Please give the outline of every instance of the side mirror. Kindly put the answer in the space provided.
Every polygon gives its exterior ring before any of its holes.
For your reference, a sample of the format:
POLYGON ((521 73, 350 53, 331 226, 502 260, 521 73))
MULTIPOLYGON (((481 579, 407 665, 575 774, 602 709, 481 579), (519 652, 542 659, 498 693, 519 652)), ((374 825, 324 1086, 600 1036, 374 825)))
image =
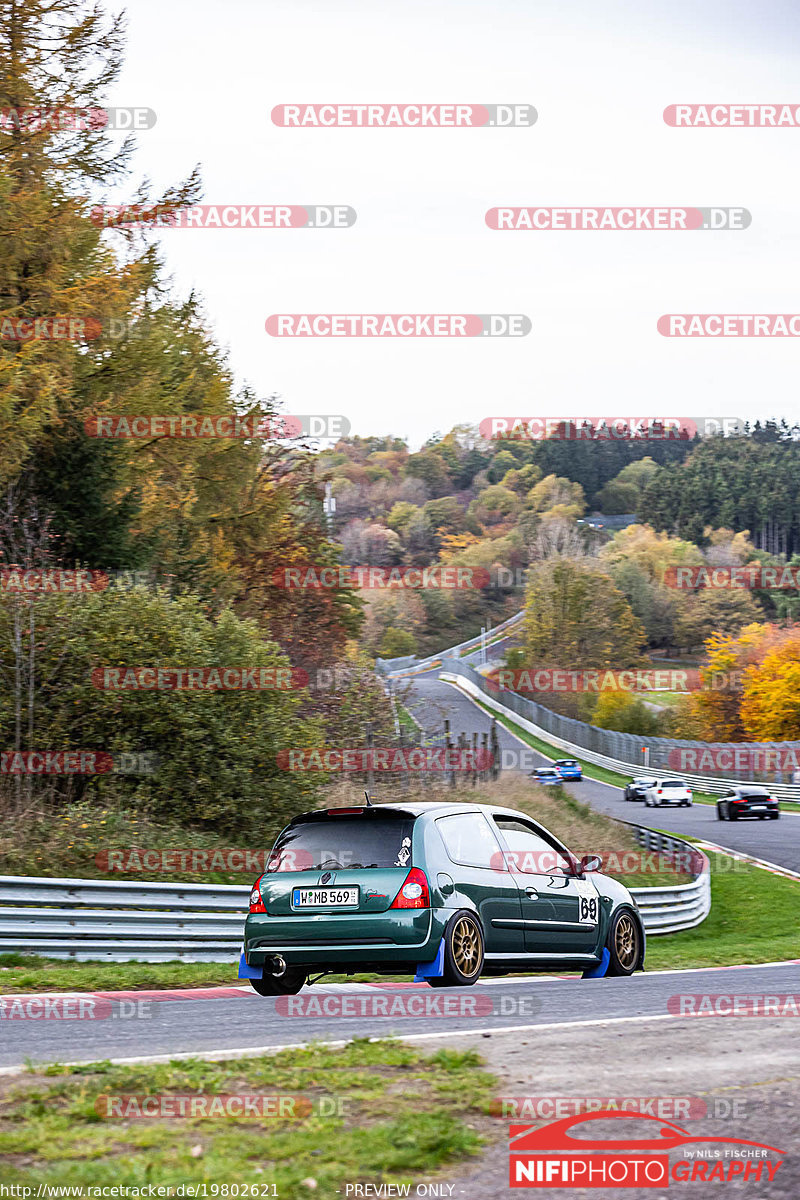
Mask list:
POLYGON ((597 855, 586 855, 581 858, 580 865, 582 873, 586 873, 597 872, 601 870, 603 865, 601 857, 597 855))

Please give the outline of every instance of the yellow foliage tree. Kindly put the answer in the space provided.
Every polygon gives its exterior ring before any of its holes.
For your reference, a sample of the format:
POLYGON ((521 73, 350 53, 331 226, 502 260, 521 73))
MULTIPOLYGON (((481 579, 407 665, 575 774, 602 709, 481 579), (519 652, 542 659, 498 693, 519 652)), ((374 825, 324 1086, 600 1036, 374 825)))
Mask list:
POLYGON ((749 667, 746 671, 740 709, 743 728, 748 739, 760 741, 794 740, 800 738, 800 628, 794 626, 781 641, 766 654, 760 664, 749 667))

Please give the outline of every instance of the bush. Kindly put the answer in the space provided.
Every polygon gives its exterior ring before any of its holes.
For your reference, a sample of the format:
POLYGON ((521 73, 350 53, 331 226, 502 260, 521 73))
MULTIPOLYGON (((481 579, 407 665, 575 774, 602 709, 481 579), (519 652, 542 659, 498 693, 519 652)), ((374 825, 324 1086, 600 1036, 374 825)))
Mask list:
MULTIPOLYGON (((321 742, 315 723, 299 719, 302 693, 296 690, 193 691, 185 690, 101 690, 92 682, 94 668, 288 668, 290 664, 278 645, 265 639, 255 622, 239 620, 227 609, 214 621, 194 596, 171 599, 165 592, 138 588, 128 591, 114 589, 82 597, 46 596, 34 602, 37 627, 35 734, 25 749, 87 750, 111 753, 144 752, 157 756, 159 766, 155 775, 46 777, 54 792, 71 797, 126 793, 135 804, 156 813, 159 819, 254 835, 266 820, 310 807, 316 785, 313 776, 290 775, 277 767, 278 750, 321 742)), ((10 650, 15 598, 7 596, 0 605, 0 662, 8 676, 13 669, 10 650)), ((4 748, 14 746, 14 700, 7 689, 0 697, 0 732, 4 748)))
POLYGON ((642 700, 625 693, 615 692, 603 692, 599 697, 594 712, 592 723, 601 728, 644 736, 658 736, 660 732, 660 723, 658 715, 646 707, 642 700))
POLYGON ((417 643, 413 634, 404 630, 391 626, 386 629, 380 644, 380 658, 391 658, 417 654, 417 643))

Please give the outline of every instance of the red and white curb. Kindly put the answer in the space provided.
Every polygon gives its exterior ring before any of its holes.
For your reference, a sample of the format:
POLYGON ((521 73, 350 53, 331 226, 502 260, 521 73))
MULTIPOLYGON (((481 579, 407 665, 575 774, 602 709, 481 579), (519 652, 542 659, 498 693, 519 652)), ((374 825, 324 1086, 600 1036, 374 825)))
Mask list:
POLYGON ((731 849, 706 840, 694 839, 693 842, 705 850, 709 850, 720 853, 732 858, 757 867, 779 876, 796 880, 800 879, 800 873, 796 872, 777 864, 740 852, 731 849))
MULTIPOLYGON (((261 1001, 248 984, 188 989, 103 991, 85 991, 20 993, 12 992, 0 993, 0 1008, 4 1001, 56 1000, 77 999, 117 1002, 122 1001, 177 1002, 238 999, 261 1001)), ((311 991, 304 994, 327 994, 360 993, 366 990, 389 990, 428 989, 427 983, 408 981, 374 981, 365 982, 314 984, 311 991)), ((666 975, 788 967, 800 965, 800 958, 792 960, 644 971, 643 978, 666 975)), ((567 974, 523 975, 481 980, 475 987, 480 988, 526 984, 549 984, 571 980, 580 981, 580 973, 567 974)))

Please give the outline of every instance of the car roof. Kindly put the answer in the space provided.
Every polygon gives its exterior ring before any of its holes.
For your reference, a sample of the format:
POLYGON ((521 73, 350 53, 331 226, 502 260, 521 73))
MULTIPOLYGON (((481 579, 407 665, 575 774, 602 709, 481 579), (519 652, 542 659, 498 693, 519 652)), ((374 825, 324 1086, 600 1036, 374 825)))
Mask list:
POLYGON ((767 795, 769 794, 769 790, 766 786, 758 784, 749 784, 745 783, 741 784, 732 785, 732 790, 742 792, 746 792, 754 794, 762 794, 767 795))
MULTIPOLYGON (((360 805, 343 805, 338 807, 357 809, 367 812, 380 811, 415 817, 435 813, 439 815, 476 812, 474 811, 489 812, 516 817, 527 815, 517 810, 501 806, 473 803, 458 803, 446 801, 434 801, 397 804, 393 803, 377 803, 373 802, 372 806, 360 805)), ((319 818, 327 815, 333 810, 326 808, 317 810, 312 810, 299 814, 292 819, 291 824, 310 818, 319 818)))

